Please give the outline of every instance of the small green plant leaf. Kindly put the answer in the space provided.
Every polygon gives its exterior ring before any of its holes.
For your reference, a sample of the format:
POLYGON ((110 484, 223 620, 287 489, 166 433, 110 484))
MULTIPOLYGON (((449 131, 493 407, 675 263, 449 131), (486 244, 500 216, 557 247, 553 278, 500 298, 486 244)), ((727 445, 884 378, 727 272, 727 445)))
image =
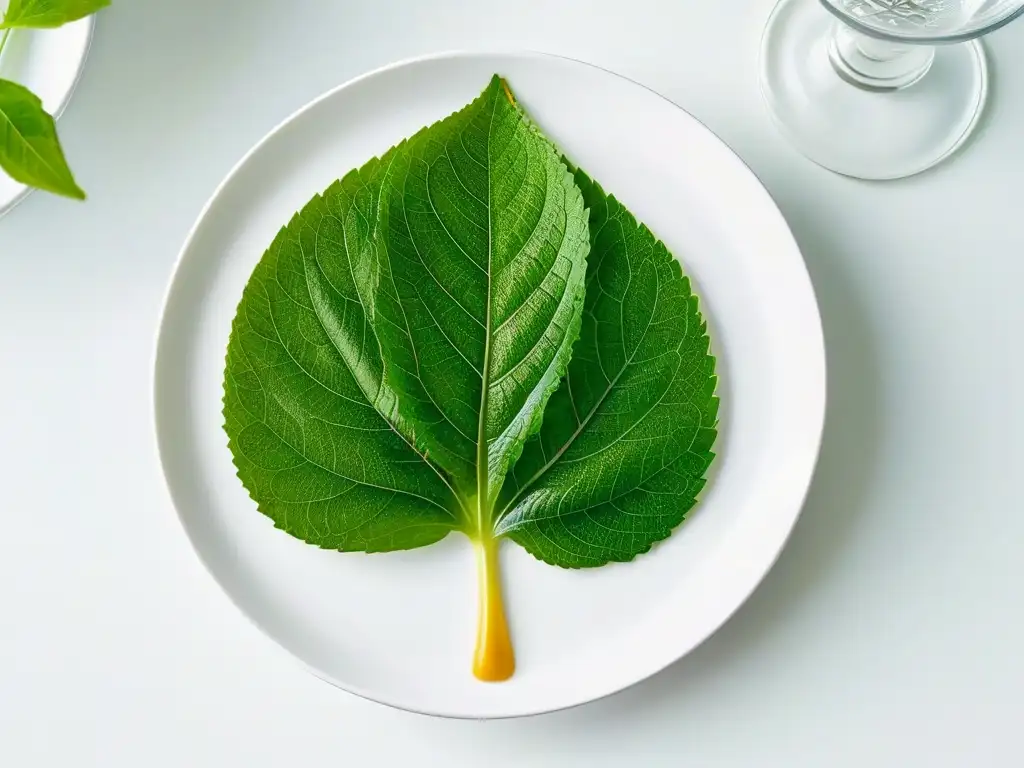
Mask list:
POLYGON ((55 28, 90 15, 110 5, 110 0, 10 0, 4 17, 0 25, 0 29, 27 28, 55 28))
POLYGON ((497 534, 510 538, 547 563, 574 568, 599 566, 612 561, 628 561, 668 536, 694 505, 713 455, 710 451, 716 436, 718 405, 714 358, 709 355, 709 338, 689 281, 667 249, 616 200, 578 169, 575 177, 590 211, 591 253, 589 261, 583 326, 566 378, 548 405, 542 430, 527 446, 509 477, 498 506, 497 534))
POLYGON ((85 194, 75 181, 66 161, 58 138, 53 118, 44 110, 40 99, 25 87, 13 82, 0 79, 0 167, 16 181, 54 193, 81 200, 85 199, 85 194))

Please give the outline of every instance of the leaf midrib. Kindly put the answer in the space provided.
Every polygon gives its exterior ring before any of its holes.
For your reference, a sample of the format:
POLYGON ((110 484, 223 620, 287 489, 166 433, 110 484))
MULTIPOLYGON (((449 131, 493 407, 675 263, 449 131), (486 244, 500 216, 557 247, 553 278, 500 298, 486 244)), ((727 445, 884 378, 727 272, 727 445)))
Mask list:
POLYGON ((489 402, 489 385, 492 349, 492 276, 493 238, 491 160, 491 143, 494 120, 499 100, 494 96, 487 128, 487 140, 488 162, 485 168, 487 180, 487 268, 486 273, 487 281, 484 355, 481 374, 481 399, 478 417, 477 452, 477 534, 482 538, 489 538, 492 534, 490 516, 489 472, 486 427, 486 415, 489 402))

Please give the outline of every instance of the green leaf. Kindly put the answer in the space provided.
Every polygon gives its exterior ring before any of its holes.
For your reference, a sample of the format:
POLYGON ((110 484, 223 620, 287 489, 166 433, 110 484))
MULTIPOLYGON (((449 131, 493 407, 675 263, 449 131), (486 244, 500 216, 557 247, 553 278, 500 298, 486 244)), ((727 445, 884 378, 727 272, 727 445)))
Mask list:
POLYGON ((474 672, 481 680, 506 680, 516 666, 500 591, 498 539, 505 536, 551 564, 582 568, 631 559, 671 533, 693 506, 711 460, 717 425, 716 381, 706 328, 688 280, 663 245, 622 206, 580 171, 571 174, 555 149, 519 108, 502 80, 496 76, 477 100, 344 177, 305 206, 281 232, 259 262, 244 291, 229 339, 224 387, 224 423, 239 477, 262 512, 291 534, 320 547, 373 552, 424 546, 460 529, 477 543, 481 602, 474 672))
POLYGON ((0 29, 19 28, 55 28, 90 15, 110 5, 110 0, 10 0, 3 20, 0 24, 0 29))
POLYGON ((546 563, 572 568, 600 566, 611 561, 628 561, 668 536, 694 505, 713 455, 710 450, 716 437, 718 400, 714 393, 717 382, 706 329, 688 279, 663 244, 626 209, 579 170, 575 176, 590 212, 591 250, 582 330, 565 381, 550 401, 541 433, 529 442, 503 490, 496 532, 517 542, 546 563))
POLYGON ((51 192, 82 200, 86 195, 76 183, 68 166, 58 139, 54 120, 43 108, 41 100, 25 87, 10 81, 0 79, 0 167, 16 181, 51 192))
POLYGON ((387 381, 397 394, 399 410, 407 422, 416 424, 415 442, 452 477, 459 495, 476 508, 475 533, 491 536, 493 502, 508 470, 520 454, 525 440, 539 428, 545 405, 565 371, 579 330, 589 236, 582 196, 558 154, 517 105, 503 82, 496 75, 481 96, 466 108, 415 135, 402 149, 384 182, 379 225, 383 248, 373 316, 384 358, 387 381))
POLYGON ((376 159, 316 196, 278 235, 251 275, 236 313, 227 353, 224 408, 225 426, 239 477, 261 510, 286 532, 323 548, 372 552, 412 548, 435 543, 466 520, 445 477, 402 436, 388 417, 393 410, 392 394, 382 384, 383 365, 356 280, 372 261, 369 236, 378 197, 373 182, 381 165, 376 159))

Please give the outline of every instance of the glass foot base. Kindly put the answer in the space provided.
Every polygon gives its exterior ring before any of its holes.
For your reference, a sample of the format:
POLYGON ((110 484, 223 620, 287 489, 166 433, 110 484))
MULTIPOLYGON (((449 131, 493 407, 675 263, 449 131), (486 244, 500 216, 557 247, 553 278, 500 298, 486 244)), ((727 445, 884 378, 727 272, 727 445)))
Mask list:
POLYGON ((782 0, 771 14, 762 42, 760 79, 763 96, 777 125, 790 141, 811 160, 835 172, 852 177, 876 180, 896 179, 917 174, 943 161, 962 145, 977 125, 988 94, 988 70, 983 50, 977 41, 939 47, 927 72, 907 86, 889 90, 864 88, 843 77, 829 56, 836 20, 815 0, 782 0))

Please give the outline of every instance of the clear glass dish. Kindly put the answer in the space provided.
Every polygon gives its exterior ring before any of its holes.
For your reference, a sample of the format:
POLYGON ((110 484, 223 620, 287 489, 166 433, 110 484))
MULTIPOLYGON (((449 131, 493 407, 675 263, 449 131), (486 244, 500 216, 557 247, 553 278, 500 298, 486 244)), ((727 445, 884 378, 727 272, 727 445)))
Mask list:
POLYGON ((761 50, 761 85, 766 104, 781 132, 810 159, 838 173, 866 179, 893 179, 916 174, 941 162, 960 148, 977 125, 988 96, 988 64, 978 38, 1005 25, 1024 12, 1024 0, 780 0, 767 23, 761 50))

